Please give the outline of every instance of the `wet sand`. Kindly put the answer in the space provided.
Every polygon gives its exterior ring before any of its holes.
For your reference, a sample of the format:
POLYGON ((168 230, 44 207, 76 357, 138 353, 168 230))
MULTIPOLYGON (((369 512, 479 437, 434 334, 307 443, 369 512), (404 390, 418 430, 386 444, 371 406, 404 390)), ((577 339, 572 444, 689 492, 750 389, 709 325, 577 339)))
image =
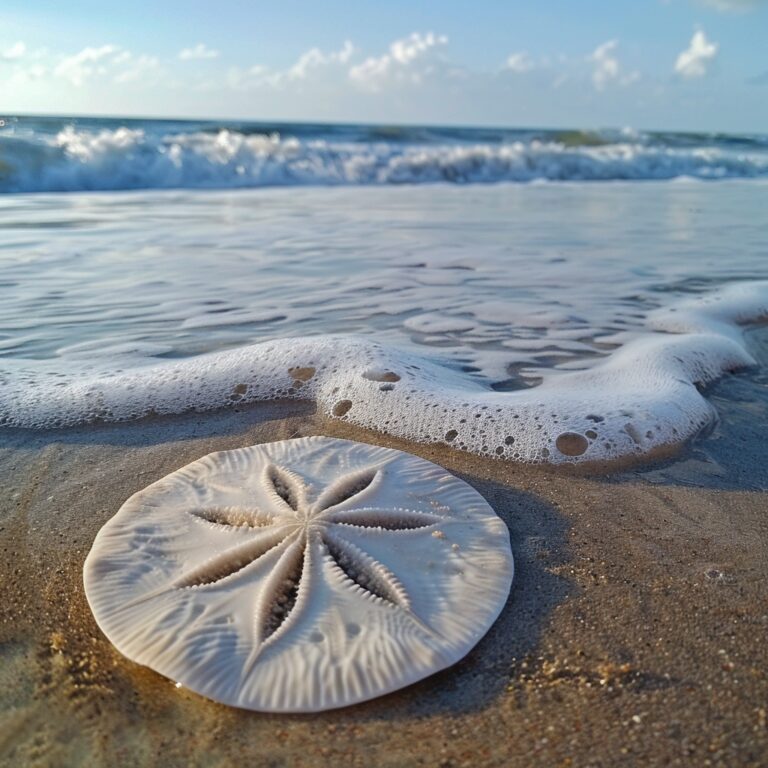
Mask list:
POLYGON ((0 437, 0 735, 0 765, 29 766, 474 766, 604 766, 625 765, 756 766, 768 764, 768 444, 768 381, 756 373, 728 378, 711 392, 723 419, 713 433, 664 463, 600 475, 548 470, 480 459, 442 447, 413 445, 323 418, 308 403, 269 403, 227 412, 38 433, 6 430, 0 437), (315 715, 271 715, 235 710, 206 700, 121 657, 98 630, 83 595, 81 570, 96 532, 132 493, 210 451, 311 434, 345 437, 407 450, 443 465, 478 489, 510 527, 517 574, 506 609, 483 641, 459 664, 418 684, 363 705, 315 715))

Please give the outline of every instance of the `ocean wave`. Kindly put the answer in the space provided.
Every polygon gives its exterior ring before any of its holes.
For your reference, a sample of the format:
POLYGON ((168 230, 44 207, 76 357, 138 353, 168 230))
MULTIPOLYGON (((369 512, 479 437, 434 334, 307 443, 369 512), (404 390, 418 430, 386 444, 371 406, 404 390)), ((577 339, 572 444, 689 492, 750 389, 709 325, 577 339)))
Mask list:
POLYGON ((726 145, 673 146, 627 132, 597 141, 575 140, 572 136, 553 132, 541 138, 496 142, 448 141, 416 143, 388 140, 340 140, 336 138, 243 132, 230 129, 161 132, 133 125, 98 130, 70 125, 54 134, 42 133, 0 135, 0 192, 58 192, 67 191, 187 188, 215 189, 302 185, 378 185, 435 183, 475 183, 555 181, 664 180, 686 177, 706 180, 768 177, 768 154, 760 149, 737 151, 726 145))

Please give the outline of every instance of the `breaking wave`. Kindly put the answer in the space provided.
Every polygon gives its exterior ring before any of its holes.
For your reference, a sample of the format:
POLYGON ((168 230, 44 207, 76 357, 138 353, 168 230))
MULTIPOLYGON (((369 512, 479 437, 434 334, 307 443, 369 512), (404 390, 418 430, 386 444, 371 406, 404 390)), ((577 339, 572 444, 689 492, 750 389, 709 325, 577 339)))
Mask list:
POLYGON ((92 120, 88 125, 68 124, 56 130, 19 130, 0 133, 0 192, 62 192, 71 191, 186 188, 215 189, 303 185, 368 185, 558 181, 662 180, 686 177, 705 180, 768 177, 768 145, 756 139, 737 141, 714 137, 683 141, 679 135, 650 136, 628 132, 595 135, 582 132, 508 132, 495 137, 482 130, 395 135, 380 128, 353 135, 349 131, 291 130, 290 125, 281 132, 261 132, 230 127, 204 128, 195 124, 185 130, 177 123, 166 126, 148 121, 105 127, 92 120))

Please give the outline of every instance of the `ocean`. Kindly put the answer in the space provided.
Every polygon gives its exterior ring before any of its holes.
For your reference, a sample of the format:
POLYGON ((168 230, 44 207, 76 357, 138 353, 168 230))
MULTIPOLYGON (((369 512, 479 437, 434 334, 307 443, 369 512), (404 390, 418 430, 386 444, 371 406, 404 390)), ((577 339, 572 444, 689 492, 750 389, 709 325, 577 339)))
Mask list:
POLYGON ((762 765, 768 752, 766 611, 768 447, 768 283, 768 137, 635 132, 554 131, 17 118, 0 130, 0 764, 26 766, 317 766, 762 765), (300 678, 253 674, 281 709, 294 678, 319 686, 326 705, 342 683, 357 691, 364 676, 445 659, 438 614, 477 634, 476 613, 499 580, 499 560, 463 533, 485 509, 497 516, 493 547, 510 544, 515 581, 497 620, 472 651, 450 669, 354 707, 295 716, 223 706, 199 682, 261 649, 280 615, 295 623, 258 661, 290 651, 300 678), (346 530, 330 539, 304 517, 305 555, 260 527, 282 498, 298 515, 358 489, 361 475, 397 486, 397 509, 383 509, 380 486, 324 518, 346 530), (169 582, 185 594, 172 609, 154 588, 135 599, 117 591, 104 615, 93 600, 105 586, 166 585, 182 565, 195 578, 169 582), (435 630, 421 650, 399 642, 402 612, 387 594, 435 630), (295 473, 238 463, 246 446, 270 456, 296 456, 295 473), (350 475, 350 452, 379 457, 387 448, 402 452, 394 463, 350 475), (474 608, 428 599, 433 584, 451 584, 474 608), (128 535, 131 549, 94 569, 99 548, 128 535), (117 640, 99 615, 113 616, 142 647, 117 640), (440 520, 440 528, 415 528, 419 509, 440 520), (365 618, 347 622, 347 605, 365 605, 365 618), (433 463, 411 483, 418 458, 433 463), (380 633, 374 608, 395 632, 380 633))
POLYGON ((0 131, 0 424, 37 428, 238 406, 244 402, 287 397, 314 399, 325 414, 418 442, 445 443, 473 453, 531 463, 578 462, 640 456, 683 442, 711 426, 717 416, 701 390, 726 372, 755 366, 744 329, 768 316, 768 253, 764 213, 768 208, 768 137, 619 131, 573 131, 8 117, 0 131))

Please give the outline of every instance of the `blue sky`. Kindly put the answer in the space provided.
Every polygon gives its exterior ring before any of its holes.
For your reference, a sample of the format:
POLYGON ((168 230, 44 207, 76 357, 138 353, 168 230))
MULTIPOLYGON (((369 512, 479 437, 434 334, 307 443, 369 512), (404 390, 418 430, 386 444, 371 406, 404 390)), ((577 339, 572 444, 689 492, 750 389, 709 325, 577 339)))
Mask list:
POLYGON ((768 132, 768 0, 572 0, 443 2, 298 2, 262 3, 239 0, 219 3, 171 0, 108 5, 90 0, 60 2, 5 0, 0 15, 0 109, 8 114, 33 113, 232 118, 242 119, 572 127, 617 127, 768 132))

